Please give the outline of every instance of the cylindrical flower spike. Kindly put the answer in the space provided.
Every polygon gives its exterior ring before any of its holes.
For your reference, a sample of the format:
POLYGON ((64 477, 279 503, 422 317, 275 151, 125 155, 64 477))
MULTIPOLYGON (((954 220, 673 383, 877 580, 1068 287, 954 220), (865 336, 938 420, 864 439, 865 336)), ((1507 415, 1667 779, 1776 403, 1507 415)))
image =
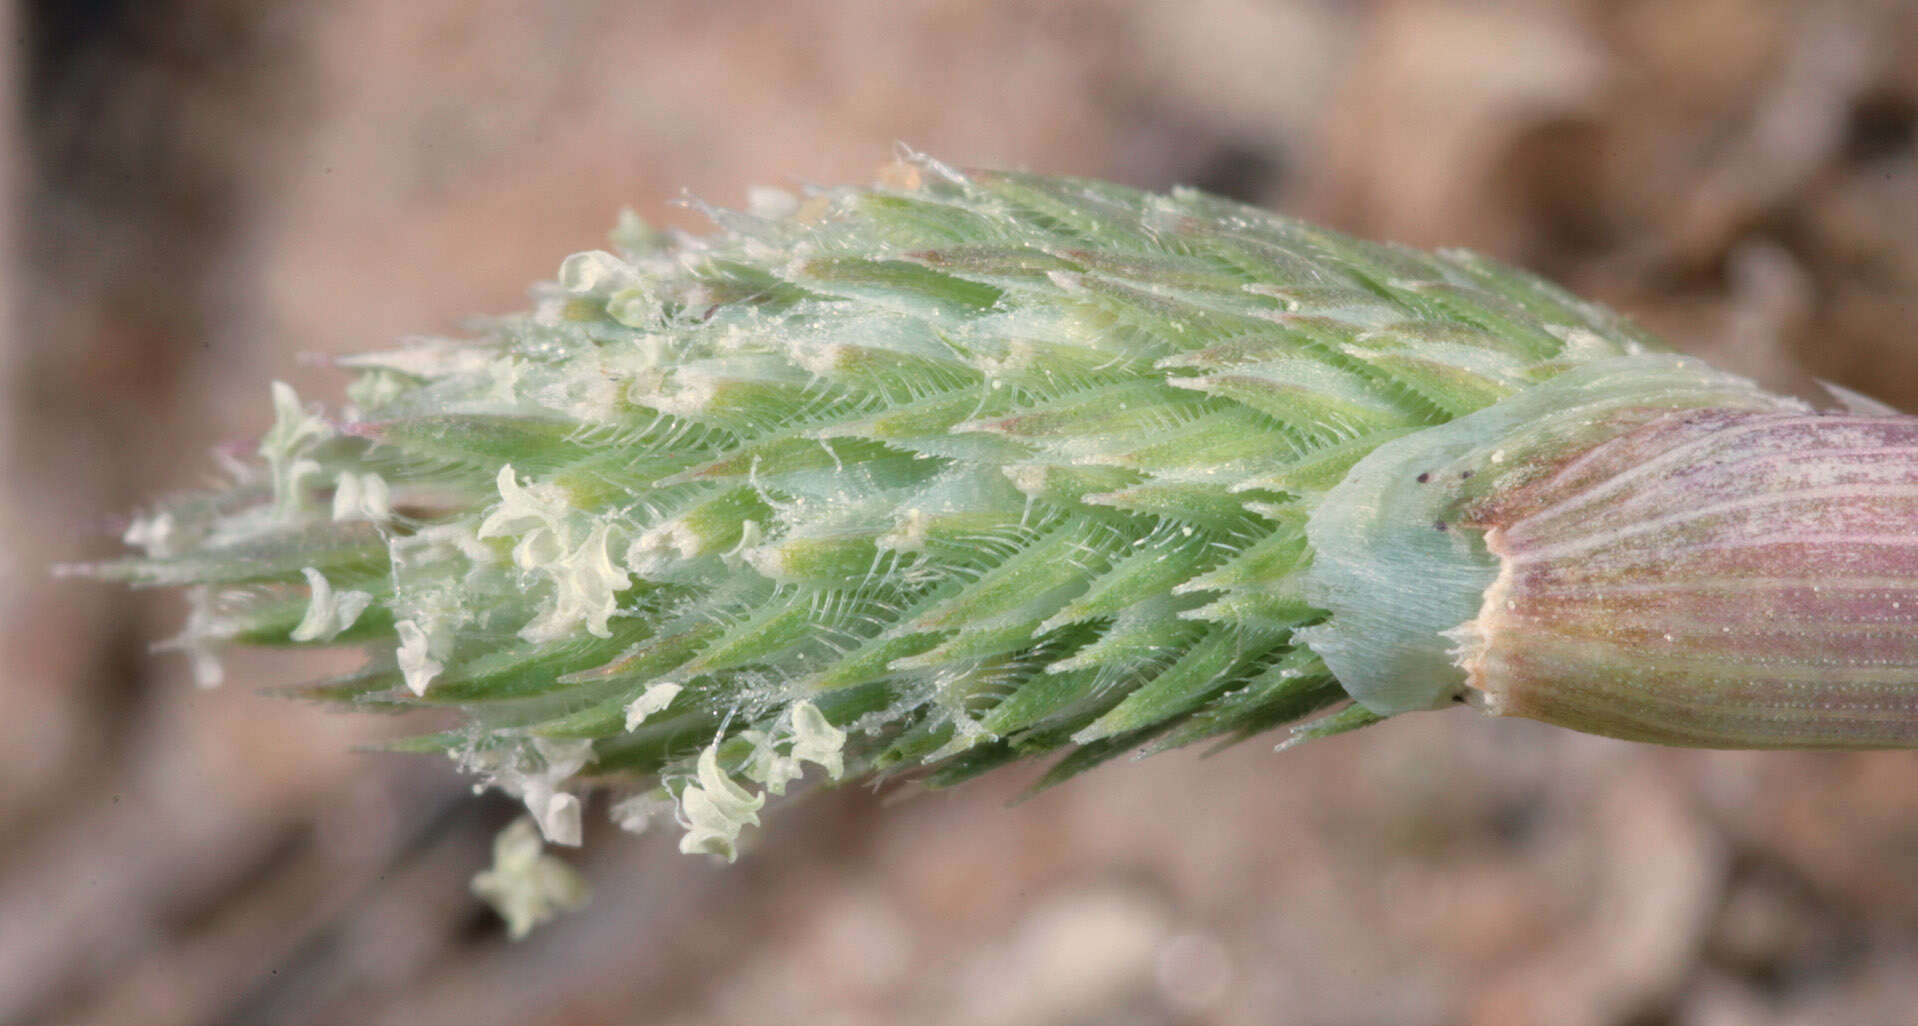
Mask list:
POLYGON ((361 375, 335 417, 275 386, 276 425, 230 489, 166 502, 127 535, 147 553, 94 572, 194 588, 195 614, 177 643, 205 666, 224 644, 363 644, 365 669, 299 692, 363 708, 455 710, 459 725, 421 740, 523 799, 547 840, 577 838, 580 781, 623 781, 637 792, 615 814, 629 828, 668 808, 689 830, 684 847, 730 857, 766 799, 809 771, 835 779, 912 771, 943 785, 1028 756, 1063 752, 1047 783, 1126 751, 1251 735, 1352 703, 1296 730, 1306 738, 1457 700, 1601 733, 1690 745, 1843 746, 1911 744, 1918 682, 1918 504, 1911 419, 1822 415, 1662 349, 1615 315, 1475 256, 1374 245, 1187 190, 1157 196, 1091 182, 949 168, 913 157, 868 189, 830 189, 747 213, 716 211, 712 237, 667 238, 628 226, 617 248, 570 257, 527 315, 499 320, 480 340, 427 342, 346 362, 361 375))

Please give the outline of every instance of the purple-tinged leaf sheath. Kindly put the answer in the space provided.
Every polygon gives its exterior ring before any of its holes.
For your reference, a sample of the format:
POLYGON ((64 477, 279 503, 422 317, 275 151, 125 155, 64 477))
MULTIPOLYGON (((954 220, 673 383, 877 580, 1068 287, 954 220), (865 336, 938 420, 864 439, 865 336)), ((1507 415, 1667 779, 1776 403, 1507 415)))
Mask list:
POLYGON ((1501 567, 1477 617, 1455 633, 1472 698, 1493 714, 1522 716, 1597 734, 1676 745, 1734 748, 1874 748, 1918 745, 1918 417, 1870 417, 1697 409, 1665 415, 1601 444, 1521 486, 1483 498, 1469 513, 1501 567))

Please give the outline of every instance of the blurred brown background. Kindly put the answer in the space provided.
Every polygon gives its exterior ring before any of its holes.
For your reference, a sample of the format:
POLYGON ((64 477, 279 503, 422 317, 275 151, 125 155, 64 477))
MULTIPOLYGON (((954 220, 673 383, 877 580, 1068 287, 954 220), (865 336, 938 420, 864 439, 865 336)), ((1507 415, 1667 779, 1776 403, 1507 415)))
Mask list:
POLYGON ((1007 811, 1026 775, 890 805, 856 788, 774 814, 758 851, 728 869, 674 855, 670 836, 621 836, 596 815, 576 861, 597 885, 596 904, 514 946, 465 889, 512 805, 471 795, 445 764, 350 751, 393 727, 250 694, 323 667, 237 658, 226 691, 196 692, 179 658, 144 652, 177 627, 178 601, 45 577, 46 563, 111 553, 118 513, 208 472, 207 448, 263 430, 271 376, 331 395, 340 379, 301 355, 365 350, 409 331, 454 331, 464 313, 507 311, 569 251, 597 246, 622 204, 655 221, 694 227, 680 190, 736 206, 748 185, 864 180, 900 139, 950 161, 1095 175, 1153 188, 1188 182, 1379 238, 1480 247, 1622 307, 1686 346, 1782 385, 1809 371, 1918 409, 1918 3, 1761 0, 1202 0, 658 1, 88 0, 10 10, 4 181, 12 193, 0 418, 0 1023, 864 1023, 1737 1024, 1882 1024, 1918 1022, 1918 756, 1668 752, 1454 713, 1419 716, 1280 756, 1256 742, 1207 760, 1184 752, 1110 768, 1007 811))

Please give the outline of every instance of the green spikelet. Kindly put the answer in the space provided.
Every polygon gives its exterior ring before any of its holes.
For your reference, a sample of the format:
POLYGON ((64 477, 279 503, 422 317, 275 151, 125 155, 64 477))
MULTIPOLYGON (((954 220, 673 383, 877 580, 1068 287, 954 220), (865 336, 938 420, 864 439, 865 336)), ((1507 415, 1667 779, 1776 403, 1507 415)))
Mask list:
POLYGON ((1658 348, 1612 314, 1480 257, 1373 245, 1188 190, 1159 196, 1087 181, 951 169, 918 157, 891 168, 882 187, 824 190, 771 215, 715 211, 712 236, 663 239, 629 232, 628 252, 573 255, 525 315, 497 320, 482 338, 358 357, 351 402, 329 417, 276 386, 277 424, 230 489, 161 504, 128 537, 148 554, 94 570, 145 584, 192 585, 194 616, 176 645, 209 660, 223 644, 364 645, 366 668, 301 692, 350 706, 457 709, 460 726, 410 746, 450 751, 476 774, 523 797, 550 841, 577 842, 576 782, 625 782, 637 796, 615 811, 631 823, 650 808, 676 808, 688 849, 731 857, 741 827, 812 765, 834 780, 908 772, 945 785, 1022 757, 1058 755, 1047 784, 1141 747, 1234 740, 1313 716, 1302 737, 1374 723, 1302 637, 1329 614, 1311 585, 1315 510, 1380 445, 1433 430, 1581 366, 1658 348))

